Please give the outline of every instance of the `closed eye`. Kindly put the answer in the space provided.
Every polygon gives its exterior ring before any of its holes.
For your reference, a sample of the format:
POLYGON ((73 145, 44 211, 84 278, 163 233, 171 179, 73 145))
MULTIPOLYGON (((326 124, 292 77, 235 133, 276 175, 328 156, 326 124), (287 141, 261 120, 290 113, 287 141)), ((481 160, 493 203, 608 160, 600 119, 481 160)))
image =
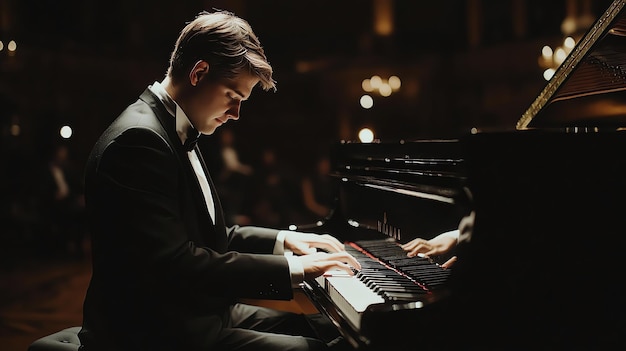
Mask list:
POLYGON ((237 96, 233 94, 229 93, 227 96, 232 102, 236 103, 240 103, 242 100, 237 96))

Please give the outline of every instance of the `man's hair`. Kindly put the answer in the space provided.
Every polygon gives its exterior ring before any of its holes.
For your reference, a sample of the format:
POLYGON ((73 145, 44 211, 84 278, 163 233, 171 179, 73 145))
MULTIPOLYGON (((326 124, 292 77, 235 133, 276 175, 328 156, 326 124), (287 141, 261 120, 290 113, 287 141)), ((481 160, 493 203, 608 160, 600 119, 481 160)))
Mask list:
POLYGON ((187 75, 198 60, 205 60, 209 65, 209 76, 213 79, 230 79, 247 72, 259 78, 259 83, 264 90, 276 89, 276 84, 272 77, 273 72, 258 38, 254 33, 248 22, 227 11, 221 10, 216 10, 212 12, 203 11, 183 28, 177 40, 171 56, 167 74, 173 79, 179 79, 187 75))

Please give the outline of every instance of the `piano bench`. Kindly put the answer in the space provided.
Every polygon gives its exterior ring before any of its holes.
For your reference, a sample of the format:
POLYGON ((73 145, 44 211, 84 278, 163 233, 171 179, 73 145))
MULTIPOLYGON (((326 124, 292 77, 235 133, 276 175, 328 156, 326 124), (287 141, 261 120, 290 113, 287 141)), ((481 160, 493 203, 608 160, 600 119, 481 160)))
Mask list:
POLYGON ((78 351, 80 348, 80 341, 78 337, 78 333, 82 328, 77 326, 75 327, 71 327, 40 338, 36 340, 28 347, 27 351, 78 351))

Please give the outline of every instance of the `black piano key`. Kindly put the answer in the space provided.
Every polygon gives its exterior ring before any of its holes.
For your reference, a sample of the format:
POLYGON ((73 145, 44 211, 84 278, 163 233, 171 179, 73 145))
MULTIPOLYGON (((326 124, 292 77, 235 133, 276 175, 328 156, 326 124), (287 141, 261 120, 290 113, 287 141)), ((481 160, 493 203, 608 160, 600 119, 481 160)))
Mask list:
POLYGON ((363 282, 371 289, 384 288, 386 287, 390 288, 407 289, 420 288, 418 285, 410 281, 405 281, 389 279, 383 280, 385 279, 368 279, 363 282))
POLYGON ((409 287, 407 286, 402 286, 392 285, 381 284, 374 287, 373 290, 376 292, 423 292, 426 291, 418 286, 409 287))
POLYGON ((423 279, 437 278, 444 277, 448 277, 450 273, 446 272, 425 272, 421 271, 415 272, 417 271, 409 271, 404 273, 408 276, 418 280, 423 279))
POLYGON ((427 257, 408 257, 403 249, 393 241, 387 240, 356 241, 356 244, 364 251, 362 252, 348 245, 346 249, 354 255, 361 265, 361 269, 355 272, 356 277, 375 293, 390 301, 405 301, 414 300, 427 293, 429 289, 434 289, 444 284, 448 279, 450 271, 442 268, 427 257))

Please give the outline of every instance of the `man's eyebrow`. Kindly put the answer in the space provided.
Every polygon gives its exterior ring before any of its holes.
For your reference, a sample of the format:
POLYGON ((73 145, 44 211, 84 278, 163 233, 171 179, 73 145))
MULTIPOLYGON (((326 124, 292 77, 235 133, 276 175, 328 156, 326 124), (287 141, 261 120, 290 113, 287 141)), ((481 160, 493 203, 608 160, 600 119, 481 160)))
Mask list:
POLYGON ((245 98, 245 96, 242 92, 237 89, 233 88, 232 90, 238 95, 240 96, 242 100, 247 100, 247 98, 245 98))
POLYGON ((245 101, 249 99, 246 97, 245 97, 244 93, 237 88, 238 87, 232 86, 227 85, 227 88, 234 92, 235 94, 239 96, 242 101, 245 101))

